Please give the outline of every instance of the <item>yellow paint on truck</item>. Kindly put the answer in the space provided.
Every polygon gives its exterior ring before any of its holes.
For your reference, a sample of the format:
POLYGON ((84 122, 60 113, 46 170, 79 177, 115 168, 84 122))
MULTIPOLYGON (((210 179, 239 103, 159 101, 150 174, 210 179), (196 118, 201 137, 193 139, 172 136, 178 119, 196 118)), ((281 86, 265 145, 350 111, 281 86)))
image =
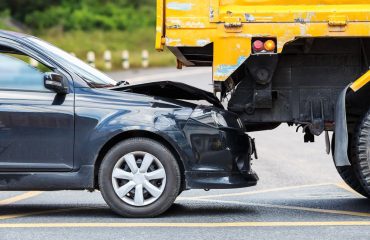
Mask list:
MULTIPOLYGON (((281 53, 285 44, 297 38, 306 37, 370 37, 370 0, 365 0, 157 0, 157 38, 156 48, 161 51, 165 45, 169 47, 201 47, 213 42, 213 81, 225 81, 238 67, 244 63, 252 53, 251 44, 252 37, 273 37, 277 39, 277 53, 281 53)), ((369 79, 368 74, 365 80, 360 78, 362 84, 369 79)))

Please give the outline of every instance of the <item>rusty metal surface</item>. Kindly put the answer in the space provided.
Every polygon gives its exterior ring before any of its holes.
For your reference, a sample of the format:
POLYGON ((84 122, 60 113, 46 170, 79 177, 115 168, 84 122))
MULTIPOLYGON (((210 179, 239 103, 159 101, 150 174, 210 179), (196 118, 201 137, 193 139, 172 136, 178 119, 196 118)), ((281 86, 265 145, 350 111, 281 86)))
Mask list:
POLYGON ((225 81, 251 54, 251 38, 256 37, 277 37, 277 53, 281 52, 285 44, 297 38, 306 37, 370 37, 370 2, 366 0, 256 0, 169 0, 158 0, 158 15, 160 19, 157 26, 157 49, 162 49, 164 45, 171 47, 201 47, 213 43, 213 81, 225 81))

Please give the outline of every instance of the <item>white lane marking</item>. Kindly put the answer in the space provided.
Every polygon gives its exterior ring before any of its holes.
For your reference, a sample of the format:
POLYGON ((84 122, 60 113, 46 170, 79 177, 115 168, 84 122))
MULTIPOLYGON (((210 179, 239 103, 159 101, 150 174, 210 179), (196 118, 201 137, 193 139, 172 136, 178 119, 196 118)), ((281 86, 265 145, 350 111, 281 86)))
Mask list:
POLYGON ((116 222, 99 223, 88 222, 82 223, 14 223, 16 224, 8 223, 4 223, 0 224, 0 228, 209 228, 252 227, 311 227, 334 226, 370 226, 370 221, 330 221, 308 222, 283 222, 278 222, 190 222, 186 222, 176 223, 172 222, 154 223, 145 223, 141 222, 133 223, 116 222))
POLYGON ((274 192, 290 190, 298 189, 303 188, 317 187, 322 186, 326 186, 333 185, 333 183, 319 183, 321 184, 317 184, 301 185, 293 186, 277 188, 268 189, 252 191, 242 192, 224 194, 210 195, 206 195, 194 197, 180 197, 177 199, 183 200, 185 200, 190 199, 188 200, 197 199, 204 199, 215 198, 226 197, 243 196, 259 194, 264 193, 274 192))
MULTIPOLYGON (((291 210, 305 211, 312 212, 330 214, 343 215, 361 217, 365 217, 369 218, 370 217, 370 213, 358 212, 353 211, 337 210, 326 209, 314 208, 296 206, 282 205, 270 204, 256 203, 252 203, 236 201, 223 200, 203 199, 193 199, 193 201, 208 202, 213 203, 232 204, 246 206, 255 206, 260 207, 273 208, 291 210)), ((187 199, 190 200, 192 199, 187 199)))

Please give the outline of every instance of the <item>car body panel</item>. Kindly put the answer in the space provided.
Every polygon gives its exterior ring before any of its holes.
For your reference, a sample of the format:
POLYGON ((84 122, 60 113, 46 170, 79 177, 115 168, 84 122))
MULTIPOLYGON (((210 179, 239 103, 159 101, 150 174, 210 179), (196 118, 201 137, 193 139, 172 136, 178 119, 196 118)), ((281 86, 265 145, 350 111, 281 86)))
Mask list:
POLYGON ((183 83, 178 82, 166 81, 162 81, 158 82, 155 82, 139 84, 131 85, 118 88, 120 90, 137 93, 153 96, 166 97, 166 98, 198 101, 200 100, 204 100, 208 102, 214 106, 222 109, 224 108, 222 104, 218 98, 214 94, 188 85, 183 83))
POLYGON ((192 112, 192 108, 185 108, 178 105, 163 101, 156 100, 152 97, 130 93, 99 89, 82 88, 76 90, 76 105, 75 109, 76 113, 76 135, 75 156, 77 161, 88 164, 93 164, 100 150, 104 144, 114 137, 128 131, 146 131, 158 134, 163 134, 167 131, 181 131, 181 128, 185 123, 192 112))
POLYGON ((65 171, 72 170, 73 166, 74 126, 74 98, 73 94, 61 96, 51 92, 35 92, 0 90, 0 171, 18 171, 22 170, 35 171, 65 171))

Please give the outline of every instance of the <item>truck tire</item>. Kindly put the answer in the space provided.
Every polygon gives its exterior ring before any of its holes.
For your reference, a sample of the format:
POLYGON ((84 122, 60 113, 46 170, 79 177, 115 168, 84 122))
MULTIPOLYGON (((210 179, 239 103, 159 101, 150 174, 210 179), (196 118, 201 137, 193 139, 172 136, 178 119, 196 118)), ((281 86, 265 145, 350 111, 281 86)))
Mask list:
MULTIPOLYGON (((360 194, 368 198, 370 198, 370 196, 365 190, 362 186, 355 172, 354 167, 353 165, 349 166, 342 166, 340 167, 336 166, 337 171, 346 184, 354 190, 360 194)), ((351 143, 354 141, 349 136, 350 144, 349 142, 350 147, 348 153, 350 159, 348 159, 352 162, 354 161, 353 156, 354 158, 354 154, 350 154, 353 152, 353 146, 351 143)), ((334 153, 335 140, 335 136, 333 133, 332 144, 332 153, 334 153)), ((334 156, 333 154, 333 158, 334 160, 334 156)))
POLYGON ((355 172, 353 168, 353 166, 346 166, 342 167, 336 167, 339 174, 346 184, 349 186, 358 193, 364 196, 365 197, 370 198, 369 195, 362 186, 360 182, 355 174, 355 172))
POLYGON ((181 184, 180 170, 176 160, 172 153, 164 146, 160 142, 145 138, 132 138, 121 142, 116 145, 107 153, 102 162, 99 172, 99 184, 100 190, 105 201, 115 213, 125 217, 154 217, 163 213, 172 205, 179 193, 181 184))
POLYGON ((370 194, 370 134, 370 109, 363 117, 357 126, 353 137, 351 151, 351 158, 354 172, 358 179, 365 193, 363 195, 369 198, 370 194))

